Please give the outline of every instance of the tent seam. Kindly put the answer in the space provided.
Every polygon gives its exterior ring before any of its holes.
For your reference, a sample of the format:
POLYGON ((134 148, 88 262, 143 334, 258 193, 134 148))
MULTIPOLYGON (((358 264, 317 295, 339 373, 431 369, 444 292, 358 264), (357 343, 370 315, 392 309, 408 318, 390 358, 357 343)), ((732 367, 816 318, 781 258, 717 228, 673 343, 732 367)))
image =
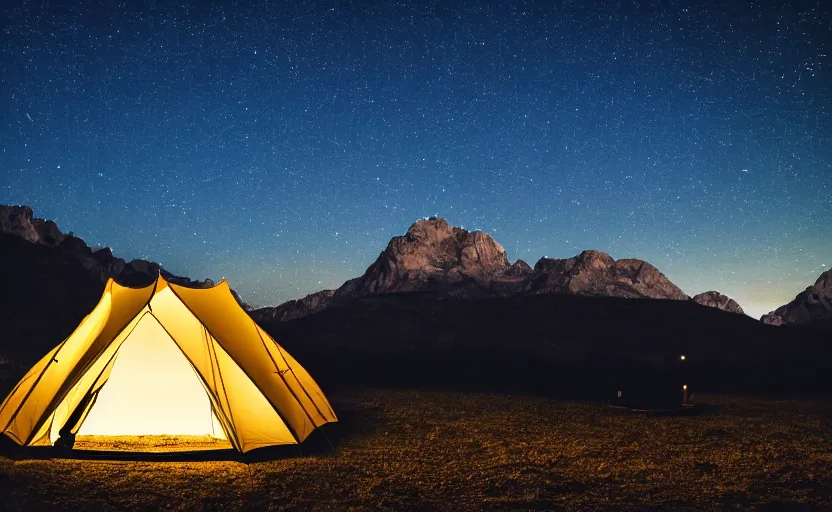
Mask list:
MULTIPOLYGON (((251 319, 252 323, 253 323, 263 346, 263 347, 274 366, 276 371, 283 381, 286 386, 301 409, 302 409, 313 426, 316 425, 310 414, 303 405, 294 391, 289 385, 284 376, 285 372, 281 372, 278 367, 277 363, 270 353, 260 332, 259 326, 251 319)), ((312 403, 319 415, 326 421, 317 406, 306 391, 295 375, 295 378, 298 384, 312 403)), ((284 357, 278 348, 279 353, 281 353, 281 356, 288 369, 294 374, 293 370, 284 357)))
MULTIPOLYGON (((239 439, 239 434, 237 431, 237 426, 233 416, 232 406, 227 394, 227 390, 225 385, 224 380, 213 343, 207 343, 211 340, 205 337, 209 352, 209 358, 213 352, 212 370, 213 372, 214 363, 216 363, 217 373, 224 397, 225 397, 225 401, 228 406, 228 412, 230 425, 238 442, 240 452, 243 452, 242 440, 239 439)), ((209 335, 213 340, 213 337, 204 325, 202 325, 203 331, 209 335)), ((195 318, 199 319, 194 315, 195 318)))
MULTIPOLYGON (((276 362, 268 349, 259 328, 252 318, 251 320, 254 324, 261 342, 274 365, 276 370, 286 385, 301 408, 306 414, 312 424, 315 425, 315 423, 312 419, 310 414, 306 409, 288 384, 283 374, 279 370, 276 362)), ((296 375, 292 367, 286 359, 278 343, 270 338, 273 342, 280 355, 287 367, 291 372, 297 383, 306 396, 312 404, 319 416, 327 423, 328 419, 323 414, 296 375)))
MULTIPOLYGON (((79 377, 66 390, 58 400, 53 399, 50 403, 48 407, 44 409, 44 414, 38 421, 33 428, 26 440, 27 445, 33 441, 32 437, 39 431, 43 424, 55 411, 55 410, 66 397, 69 392, 78 382, 94 363, 100 358, 106 347, 103 348, 82 371, 78 372, 79 377), (52 411, 48 414, 45 414, 47 411, 52 411)), ((120 333, 134 320, 138 317, 138 313, 118 332, 120 333)), ((57 357, 57 351, 55 355, 57 357)))
MULTIPOLYGON (((219 367, 218 362, 215 366, 215 359, 212 359, 211 348, 211 339, 210 335, 205 328, 203 324, 203 340, 204 340, 211 371, 213 386, 216 387, 218 378, 219 367)), ((239 434, 236 430, 236 425, 228 418, 229 428, 233 430, 235 437, 239 437, 239 434)), ((194 371, 198 374, 195 367, 194 366, 194 371)), ((212 413, 214 406, 212 402, 212 413)), ((229 413, 231 413, 230 408, 230 403, 229 406, 229 413)), ((227 392, 226 394, 226 402, 227 400, 227 392)), ((213 431, 213 423, 212 425, 212 433, 213 431)), ((223 411, 220 412, 224 415, 223 411)), ((175 339, 173 343, 176 343, 175 339)))
MULTIPOLYGON (((22 399, 2 431, 5 433, 14 421, 25 403, 30 398, 31 394, 51 364, 57 357, 64 345, 71 335, 70 333, 61 343, 48 363, 44 367, 44 368, 35 380, 32 386, 22 399)), ((9 396, 10 397, 17 391, 22 383, 21 381, 12 391, 9 396)))
MULTIPOLYGON (((158 283, 158 278, 154 283, 153 289, 142 307, 117 331, 118 333, 116 337, 132 322, 137 318, 144 308, 149 306, 150 301, 155 294, 158 283)), ((48 407, 44 409, 44 413, 48 410, 53 410, 66 398, 66 394, 77 384, 77 381, 70 384, 59 400, 55 400, 56 396, 49 404, 48 407)), ((32 442, 32 438, 41 427, 43 422, 45 422, 49 415, 44 416, 42 415, 34 425, 34 427, 26 439, 26 445, 32 442)), ((85 366, 82 371, 77 373, 82 376, 88 371, 91 365, 95 363, 107 347, 103 347, 92 359, 90 363, 85 366)), ((62 347, 72 335, 74 332, 63 342, 62 347)), ((109 287, 110 292, 112 292, 112 282, 109 287)), ((109 314, 106 321, 109 321, 110 316, 109 314)), ((110 340, 110 344, 114 341, 115 337, 113 340, 110 340)), ((108 324, 105 322, 104 327, 108 324)), ((56 351, 55 357, 57 357, 57 353, 56 351)), ((98 337, 93 342, 97 341, 98 337)), ((45 373, 46 368, 44 368, 45 373)))

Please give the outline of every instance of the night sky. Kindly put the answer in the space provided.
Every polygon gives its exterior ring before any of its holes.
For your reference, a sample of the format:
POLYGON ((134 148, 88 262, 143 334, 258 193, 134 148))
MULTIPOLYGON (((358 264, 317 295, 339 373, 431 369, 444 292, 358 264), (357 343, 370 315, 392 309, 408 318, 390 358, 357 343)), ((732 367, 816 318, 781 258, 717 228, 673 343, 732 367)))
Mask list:
POLYGON ((616 258, 635 257, 650 261, 690 295, 714 288, 733 297, 755 318, 790 300, 832 264, 832 19, 829 2, 621 2, 610 7, 582 7, 576 2, 500 5, 476 1, 459 3, 332 2, 264 5, 253 2, 183 2, 52 2, 84 7, 4 2, 0 46, 0 204, 25 204, 95 246, 109 245, 120 257, 153 259, 175 273, 199 279, 224 277, 252 305, 274 304, 339 284, 362 273, 389 241, 421 217, 439 215, 455 225, 488 231, 507 249, 510 260, 573 256, 584 249, 600 249, 616 258))

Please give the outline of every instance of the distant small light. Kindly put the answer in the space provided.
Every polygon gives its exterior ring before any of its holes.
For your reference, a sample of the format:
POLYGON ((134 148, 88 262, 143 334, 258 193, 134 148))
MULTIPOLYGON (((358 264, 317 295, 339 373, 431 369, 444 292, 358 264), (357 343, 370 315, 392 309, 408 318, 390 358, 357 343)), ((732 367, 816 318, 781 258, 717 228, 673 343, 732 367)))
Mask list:
POLYGON ((685 383, 682 387, 683 390, 687 390, 687 386, 685 383))
POLYGON ((680 360, 684 361, 685 359, 686 361, 686 357, 685 355, 681 355, 680 358, 680 360))

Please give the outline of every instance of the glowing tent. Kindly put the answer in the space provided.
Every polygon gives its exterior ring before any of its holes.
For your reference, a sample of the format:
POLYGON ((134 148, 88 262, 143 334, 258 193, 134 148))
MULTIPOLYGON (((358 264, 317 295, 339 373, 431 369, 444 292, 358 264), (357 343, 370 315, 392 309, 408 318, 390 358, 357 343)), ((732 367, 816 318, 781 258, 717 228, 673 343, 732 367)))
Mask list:
POLYGON ((39 361, 19 382, 0 407, 0 429, 10 438, 22 446, 51 446, 62 436, 74 439, 74 435, 118 436, 153 435, 207 435, 226 440, 243 454, 255 448, 303 442, 316 428, 337 419, 328 402, 310 375, 246 314, 234 298, 225 280, 213 288, 197 289, 174 285, 159 276, 154 284, 143 288, 128 288, 109 280, 99 303, 70 336, 39 361))

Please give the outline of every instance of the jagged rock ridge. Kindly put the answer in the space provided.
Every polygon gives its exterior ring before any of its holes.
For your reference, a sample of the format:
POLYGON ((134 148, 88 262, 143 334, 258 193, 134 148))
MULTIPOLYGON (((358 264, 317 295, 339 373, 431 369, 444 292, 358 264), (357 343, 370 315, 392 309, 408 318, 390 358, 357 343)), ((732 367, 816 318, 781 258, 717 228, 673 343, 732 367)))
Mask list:
POLYGON ((542 258, 536 264, 532 275, 524 287, 524 291, 531 294, 558 293, 593 296, 606 296, 628 298, 642 298, 688 300, 688 296, 657 269, 648 263, 637 259, 626 259, 616 260, 602 251, 587 250, 575 257, 566 259, 556 259, 542 258))
POLYGON ((300 299, 287 301, 276 307, 269 307, 256 310, 257 314, 256 320, 266 322, 281 322, 296 319, 323 310, 328 304, 334 293, 334 290, 323 290, 308 295, 300 299))
POLYGON ((776 325, 794 324, 795 325, 827 322, 832 323, 832 268, 820 274, 814 285, 808 287, 802 292, 796 296, 794 300, 761 317, 761 321, 767 324, 776 325))
POLYGON ((62 253, 75 259, 93 276, 103 283, 111 277, 122 284, 133 286, 145 285, 159 273, 169 281, 180 285, 198 288, 213 287, 215 283, 211 280, 196 281, 186 277, 174 275, 167 271, 158 263, 138 259, 127 262, 121 258, 115 257, 109 248, 91 249, 83 239, 75 236, 72 232, 62 233, 53 221, 33 217, 33 210, 28 206, 12 206, 0 205, 0 232, 20 237, 32 243, 58 249, 62 253))

